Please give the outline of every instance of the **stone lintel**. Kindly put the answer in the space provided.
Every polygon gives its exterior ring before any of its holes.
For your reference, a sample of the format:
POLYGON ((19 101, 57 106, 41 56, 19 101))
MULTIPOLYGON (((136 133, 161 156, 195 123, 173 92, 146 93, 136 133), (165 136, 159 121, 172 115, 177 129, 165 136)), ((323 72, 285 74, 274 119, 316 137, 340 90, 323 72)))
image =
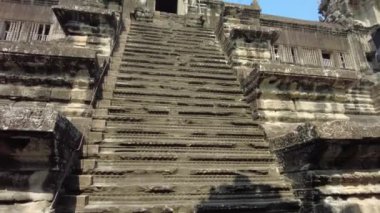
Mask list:
POLYGON ((279 37, 279 32, 276 30, 264 27, 250 26, 245 25, 241 25, 239 26, 234 26, 230 34, 230 39, 232 40, 241 39, 245 39, 247 42, 252 41, 258 40, 275 42, 279 37))
POLYGON ((61 72, 66 73, 70 72, 71 76, 80 71, 88 72, 91 77, 97 79, 99 75, 99 68, 104 60, 98 57, 95 51, 85 48, 74 48, 61 43, 45 42, 0 42, 0 71, 15 70, 13 71, 42 72, 45 70, 49 73, 53 72, 57 73, 61 72))
POLYGON ((249 10, 259 12, 261 12, 261 8, 259 8, 255 5, 245 5, 233 3, 229 3, 225 2, 224 4, 225 8, 225 10, 233 10, 235 8, 239 8, 241 10, 249 10))
POLYGON ((243 19, 257 19, 259 18, 261 13, 261 9, 251 5, 245 5, 230 3, 225 3, 224 6, 223 16, 225 16, 243 19))
POLYGON ((364 141, 366 140, 371 141, 380 140, 380 122, 377 116, 368 116, 368 120, 355 121, 357 120, 339 120, 324 122, 296 123, 265 123, 261 125, 266 134, 267 139, 271 142, 271 146, 274 151, 286 150, 290 148, 298 147, 313 143, 314 142, 320 142, 337 143, 347 141, 364 141))
POLYGON ((27 134, 31 133, 38 132, 52 133, 54 136, 53 140, 57 143, 65 143, 65 147, 69 147, 72 149, 76 148, 79 144, 81 137, 81 133, 63 116, 58 112, 50 108, 39 108, 17 107, 6 106, 0 108, 0 133, 13 132, 20 132, 17 134, 27 134))
POLYGON ((313 28, 317 31, 318 31, 324 28, 327 29, 333 30, 340 31, 342 32, 346 30, 344 27, 338 24, 334 23, 330 23, 315 21, 311 21, 286 17, 284 17, 273 15, 265 14, 261 14, 260 18, 264 21, 282 24, 285 26, 290 25, 298 25, 298 27, 313 28))
POLYGON ((52 109, 48 108, 40 108, 42 109, 35 108, 13 107, 2 107, 0 110, 0 131, 26 131, 49 132, 54 132, 55 127, 56 123, 60 118, 58 112, 52 109))
POLYGON ((32 55, 36 57, 39 56, 48 57, 52 57, 67 58, 70 60, 75 60, 75 58, 80 59, 84 59, 94 61, 96 57, 96 51, 85 48, 73 48, 72 46, 66 45, 62 43, 52 42, 40 42, 36 41, 28 42, 16 42, 2 41, 0 44, 0 52, 4 54, 29 56, 32 55))
POLYGON ((24 4, 20 4, 23 2, 19 1, 15 1, 11 2, 11 1, 6 2, 4 1, 0 1, 0 19, 3 20, 13 20, 33 22, 43 23, 50 24, 54 22, 53 18, 53 14, 51 10, 50 5, 38 5, 24 4))
POLYGON ((64 6, 69 7, 80 9, 81 8, 85 8, 89 7, 92 10, 97 10, 95 9, 104 10, 108 10, 105 8, 109 8, 109 4, 108 6, 107 3, 115 3, 119 5, 121 5, 123 4, 123 0, 109 0, 105 1, 91 0, 60 0, 59 3, 60 6, 64 6))

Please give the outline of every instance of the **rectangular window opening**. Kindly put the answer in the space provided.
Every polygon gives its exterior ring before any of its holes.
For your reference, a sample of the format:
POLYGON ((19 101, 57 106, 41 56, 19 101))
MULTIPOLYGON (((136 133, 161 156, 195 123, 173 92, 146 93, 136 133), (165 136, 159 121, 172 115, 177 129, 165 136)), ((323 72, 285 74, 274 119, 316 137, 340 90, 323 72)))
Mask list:
POLYGON ((279 48, 279 46, 278 45, 275 45, 273 46, 274 58, 275 61, 280 61, 279 48))
POLYGON ((325 59, 331 60, 331 54, 330 53, 322 52, 322 58, 325 59))
POLYGON ((0 39, 5 40, 6 40, 8 34, 10 29, 11 23, 9 21, 5 21, 4 24, 5 25, 4 29, 4 33, 2 38, 0 39))
POLYGON ((50 29, 50 25, 46 25, 45 28, 45 30, 44 35, 47 36, 49 35, 50 29))
POLYGON ((46 41, 50 31, 50 25, 48 24, 40 24, 38 28, 37 38, 36 40, 46 41))
POLYGON ((296 56, 295 51, 296 51, 294 47, 291 47, 292 60, 294 64, 295 62, 296 64, 296 56))
POLYGON ((345 60, 344 55, 343 53, 339 53, 340 60, 341 64, 341 68, 347 68, 345 60))
POLYGON ((39 35, 43 34, 44 29, 44 25, 42 23, 40 26, 39 24, 38 33, 39 35))
POLYGON ((322 50, 322 55, 323 67, 333 67, 332 53, 331 52, 323 51, 322 50))
POLYGON ((372 63, 373 62, 373 58, 374 58, 372 54, 366 54, 366 58, 367 62, 372 63))
POLYGON ((177 4, 178 4, 177 0, 156 0, 156 6, 155 10, 158 11, 170 13, 177 13, 177 4))

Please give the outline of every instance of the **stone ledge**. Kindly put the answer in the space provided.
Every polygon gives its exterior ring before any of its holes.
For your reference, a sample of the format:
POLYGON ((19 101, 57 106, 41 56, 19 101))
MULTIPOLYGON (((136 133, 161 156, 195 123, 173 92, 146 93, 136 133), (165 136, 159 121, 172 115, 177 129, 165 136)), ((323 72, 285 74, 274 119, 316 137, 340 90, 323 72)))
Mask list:
POLYGON ((27 213, 36 212, 47 213, 51 211, 49 211, 49 207, 50 203, 47 201, 37 201, 33 202, 23 203, 10 204, 6 205, 4 204, 0 206, 0 212, 17 213, 27 213))
POLYGON ((75 148, 76 150, 79 145, 82 135, 79 131, 72 123, 59 113, 51 108, 47 107, 46 108, 28 107, 17 107, 5 106, 0 108, 0 133, 5 137, 13 137, 16 133, 18 137, 35 138, 39 136, 35 134, 46 133, 50 135, 49 139, 53 146, 50 152, 54 157, 56 161, 55 164, 57 167, 56 169, 60 170, 64 168, 64 165, 75 148))
POLYGON ((98 7, 81 5, 82 6, 74 5, 57 5, 52 7, 53 11, 55 14, 62 28, 66 35, 70 35, 79 34, 79 35, 106 36, 114 37, 120 24, 120 12, 109 9, 101 8, 98 7), (81 16, 81 21, 76 20, 71 17, 81 16), (99 23, 96 27, 93 23, 99 23), (81 28, 80 30, 76 30, 76 28, 81 28))
POLYGON ((270 63, 266 64, 260 64, 259 72, 264 74, 273 75, 273 74, 290 76, 299 77, 306 78, 304 77, 313 78, 318 78, 335 80, 342 81, 356 81, 360 79, 360 75, 356 71, 336 68, 327 69, 319 67, 315 67, 315 68, 307 66, 294 65, 279 63, 270 63))
POLYGON ((71 137, 74 141, 79 142, 81 134, 71 123, 58 112, 48 107, 44 108, 30 107, 23 107, 5 106, 0 108, 0 131, 19 131, 42 132, 46 132, 57 133, 63 131, 70 134, 65 137, 71 137))
POLYGON ((279 150, 310 143, 319 140, 329 141, 350 140, 361 140, 369 138, 376 139, 380 139, 380 122, 377 116, 368 116, 368 120, 339 120, 323 122, 299 123, 265 123, 261 125, 264 130, 267 138, 271 142, 272 150, 279 150))
POLYGON ((29 131, 50 132, 54 132, 55 127, 57 120, 62 119, 57 111, 50 108, 37 108, 15 107, 2 107, 0 110, 0 130, 5 131, 29 131))
POLYGON ((53 198, 55 192, 57 192, 59 184, 65 177, 66 173, 79 166, 79 156, 76 150, 80 144, 83 135, 74 127, 72 123, 59 113, 51 108, 25 107, 19 107, 5 106, 0 108, 0 146, 2 149, 0 153, 0 157, 5 160, 0 163, 2 186, 3 191, 0 191, 0 202, 5 203, 24 203, 31 205, 36 202, 42 202, 46 205, 36 207, 36 212, 42 212, 49 205, 53 198))
POLYGON ((30 42, 18 42, 0 41, 0 52, 11 54, 30 55, 37 56, 35 55, 46 56, 63 57, 74 58, 78 58, 95 59, 96 55, 96 51, 85 48, 75 48, 64 43, 60 42, 40 42, 36 41, 30 42))

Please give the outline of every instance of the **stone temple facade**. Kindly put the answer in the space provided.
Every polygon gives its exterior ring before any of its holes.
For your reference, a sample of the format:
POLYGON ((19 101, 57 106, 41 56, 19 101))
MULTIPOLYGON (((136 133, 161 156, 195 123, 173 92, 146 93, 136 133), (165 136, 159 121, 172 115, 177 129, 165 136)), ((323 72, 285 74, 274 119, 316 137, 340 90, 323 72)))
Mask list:
POLYGON ((380 4, 378 0, 322 0, 320 6, 321 22, 299 20, 263 14, 256 0, 250 6, 226 3, 216 0, 0 0, 0 212, 35 213, 43 212, 114 213, 272 213, 276 212, 327 213, 380 213, 380 83, 380 4))

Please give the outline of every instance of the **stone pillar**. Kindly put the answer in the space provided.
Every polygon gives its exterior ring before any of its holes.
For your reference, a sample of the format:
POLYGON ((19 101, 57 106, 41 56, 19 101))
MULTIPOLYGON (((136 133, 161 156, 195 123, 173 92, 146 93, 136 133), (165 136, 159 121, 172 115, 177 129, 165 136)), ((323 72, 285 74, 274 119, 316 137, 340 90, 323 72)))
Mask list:
POLYGON ((3 40, 5 32, 5 25, 4 21, 1 21, 0 19, 0 40, 3 40))
POLYGON ((187 13, 188 4, 188 0, 177 0, 177 14, 180 15, 186 15, 187 13))

